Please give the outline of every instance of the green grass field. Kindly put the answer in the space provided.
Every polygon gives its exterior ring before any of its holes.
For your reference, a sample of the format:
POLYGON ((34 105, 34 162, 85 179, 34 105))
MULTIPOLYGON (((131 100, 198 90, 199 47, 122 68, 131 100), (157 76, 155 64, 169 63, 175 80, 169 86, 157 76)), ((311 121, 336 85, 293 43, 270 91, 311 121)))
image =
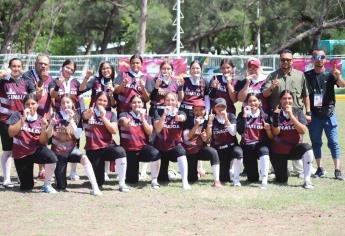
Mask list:
MULTIPOLYGON (((89 194, 89 185, 85 179, 80 165, 78 171, 83 180, 69 183, 68 192, 63 192, 53 195, 44 194, 39 192, 42 182, 38 182, 33 193, 20 193, 17 188, 12 190, 0 189, 0 197, 1 201, 0 210, 2 217, 0 224, 0 235, 176 235, 345 235, 345 182, 334 180, 332 163, 328 149, 324 146, 324 164, 328 173, 327 178, 317 179, 312 179, 315 188, 311 190, 306 190, 301 187, 303 180, 296 177, 290 177, 287 186, 278 185, 270 182, 267 190, 260 189, 258 184, 249 184, 242 178, 242 188, 235 188, 227 184, 221 189, 211 188, 212 178, 209 172, 209 163, 204 161, 204 166, 208 171, 207 176, 198 183, 193 185, 191 191, 183 191, 179 181, 173 182, 167 186, 163 185, 159 190, 150 189, 150 181, 142 182, 137 186, 132 186, 130 193, 121 193, 117 191, 117 183, 114 175, 110 175, 113 179, 104 186, 103 197, 94 197, 89 194)), ((342 154, 342 163, 344 167, 344 155, 345 139, 343 131, 345 127, 345 101, 337 102, 337 113, 339 124, 339 138, 342 154)), ((307 135, 304 139, 309 142, 307 135)))

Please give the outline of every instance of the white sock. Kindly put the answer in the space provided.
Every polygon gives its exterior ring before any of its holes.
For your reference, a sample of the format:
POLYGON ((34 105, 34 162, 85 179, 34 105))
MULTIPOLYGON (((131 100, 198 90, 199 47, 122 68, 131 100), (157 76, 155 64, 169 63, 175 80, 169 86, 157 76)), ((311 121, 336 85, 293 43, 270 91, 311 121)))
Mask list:
POLYGON ((88 164, 83 165, 85 175, 87 176, 91 184, 92 188, 94 192, 99 191, 99 189, 94 172, 92 166, 90 162, 86 163, 88 164))
POLYGON ((262 155, 264 156, 260 156, 259 161, 260 159, 260 171, 262 179, 262 184, 267 184, 268 177, 269 163, 269 156, 267 155, 262 155))
POLYGON ((313 150, 308 150, 310 151, 305 152, 303 156, 302 157, 303 165, 304 177, 304 181, 310 183, 311 181, 311 177, 310 179, 311 173, 312 162, 314 158, 313 150))
POLYGON ((12 158, 11 155, 12 155, 12 151, 3 151, 3 153, 1 157, 1 164, 3 172, 3 180, 4 184, 6 181, 7 183, 10 182, 10 174, 12 158))
POLYGON ((118 174, 119 180, 119 184, 120 186, 124 186, 125 184, 126 173, 127 163, 127 159, 125 156, 124 158, 120 158, 116 159, 115 164, 116 162, 116 167, 118 174))
POLYGON ((44 185, 49 185, 51 184, 51 180, 54 173, 54 171, 56 167, 56 163, 52 163, 50 164, 45 164, 45 176, 44 185))
POLYGON ((216 164, 211 166, 214 179, 214 181, 219 181, 220 165, 221 164, 216 164))
POLYGON ((198 171, 203 169, 203 165, 202 161, 198 160, 197 165, 197 169, 198 171))
POLYGON ((159 171, 159 160, 151 162, 151 171, 152 183, 158 183, 157 179, 159 171))
POLYGON ((183 184, 188 184, 188 165, 187 161, 186 156, 181 156, 177 158, 178 165, 180 173, 181 173, 182 181, 183 184))
POLYGON ((147 173, 148 163, 142 163, 141 168, 140 175, 145 176, 143 175, 147 175, 147 173))
POLYGON ((234 183, 238 183, 240 178, 239 176, 240 176, 241 167, 242 165, 242 160, 244 159, 234 159, 233 162, 234 176, 233 181, 234 183))
POLYGON ((77 167, 77 163, 71 163, 71 171, 70 169, 71 173, 70 171, 71 175, 70 173, 71 176, 72 174, 73 173, 77 174, 77 169, 76 171, 77 167))
POLYGON ((104 173, 109 174, 110 162, 111 161, 105 161, 105 164, 104 173))

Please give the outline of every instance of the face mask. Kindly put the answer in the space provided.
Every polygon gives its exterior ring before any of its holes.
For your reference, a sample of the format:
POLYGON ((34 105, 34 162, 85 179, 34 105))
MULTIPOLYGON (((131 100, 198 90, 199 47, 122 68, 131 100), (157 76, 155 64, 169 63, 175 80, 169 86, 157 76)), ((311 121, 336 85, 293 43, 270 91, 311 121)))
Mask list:
POLYGON ((29 114, 26 119, 28 121, 36 121, 37 119, 37 113, 33 115, 29 114))
POLYGON ((283 113, 283 114, 286 119, 290 119, 289 114, 288 116, 288 112, 287 114, 284 110, 283 113))
POLYGON ((197 119, 196 117, 196 121, 200 124, 203 124, 205 120, 204 118, 199 117, 197 119))
POLYGON ((97 108, 96 106, 94 109, 94 112, 98 118, 100 116, 100 112, 97 108))
POLYGON ((169 106, 168 108, 167 106, 167 114, 168 116, 172 116, 173 117, 177 115, 178 109, 174 107, 169 106))
POLYGON ((225 121, 224 117, 222 117, 216 116, 217 121, 221 124, 224 124, 225 122, 225 121))

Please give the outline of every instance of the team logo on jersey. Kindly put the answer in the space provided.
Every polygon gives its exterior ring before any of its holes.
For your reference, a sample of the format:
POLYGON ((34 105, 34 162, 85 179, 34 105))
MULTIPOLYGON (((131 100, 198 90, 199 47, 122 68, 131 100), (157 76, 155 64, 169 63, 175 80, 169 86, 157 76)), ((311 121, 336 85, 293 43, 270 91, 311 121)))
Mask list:
POLYGON ((11 100, 23 100, 27 93, 25 92, 22 94, 16 94, 16 92, 11 89, 13 88, 9 88, 9 90, 5 93, 7 94, 7 98, 11 100))
POLYGON ((21 128, 21 130, 31 133, 36 134, 40 134, 41 132, 41 128, 32 128, 27 126, 27 124, 24 124, 21 128))

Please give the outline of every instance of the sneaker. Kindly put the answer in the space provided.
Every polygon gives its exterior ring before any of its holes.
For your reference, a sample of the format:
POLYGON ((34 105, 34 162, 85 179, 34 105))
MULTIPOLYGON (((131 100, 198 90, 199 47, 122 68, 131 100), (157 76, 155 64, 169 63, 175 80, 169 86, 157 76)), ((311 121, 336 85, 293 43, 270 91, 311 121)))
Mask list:
POLYGON ((233 186, 236 187, 241 187, 241 185, 240 181, 233 181, 233 186))
POLYGON ((123 193, 128 192, 130 191, 129 188, 125 185, 123 185, 119 187, 119 191, 121 192, 125 192, 123 193))
POLYGON ((303 187, 303 188, 308 189, 312 189, 315 187, 309 182, 304 182, 303 187))
POLYGON ((344 177, 342 175, 341 171, 337 169, 335 171, 335 179, 339 180, 344 181, 344 177))
POLYGON ((325 173, 326 173, 323 167, 318 167, 314 175, 315 179, 316 178, 320 177, 319 178, 325 177, 325 173))
POLYGON ((96 196, 102 196, 103 194, 99 189, 97 190, 93 190, 91 191, 91 195, 96 196))
POLYGON ((110 179, 108 173, 104 172, 104 180, 106 181, 110 181, 110 179))
POLYGON ((183 183, 182 186, 183 189, 186 190, 190 190, 191 189, 191 185, 190 187, 189 183, 183 183))
POLYGON ((14 188, 14 183, 13 183, 9 181, 7 181, 3 182, 4 189, 5 188, 14 188))
POLYGON ((160 187, 159 183, 155 182, 152 182, 151 185, 152 188, 155 189, 159 189, 160 187))
POLYGON ((77 172, 73 172, 75 171, 71 172, 70 176, 70 180, 75 181, 79 180, 80 178, 77 174, 77 172))
POLYGON ((262 183, 260 187, 261 189, 266 190, 268 186, 268 184, 266 183, 262 183))
POLYGON ((168 172, 168 176, 169 180, 174 180, 181 179, 181 175, 174 170, 173 169, 169 169, 168 172))
POLYGON ((37 178, 42 181, 44 181, 45 177, 45 170, 44 169, 40 171, 37 178))
POLYGON ((220 181, 214 181, 212 185, 212 187, 219 188, 223 187, 223 186, 220 181))
POLYGON ((54 194, 58 192, 50 185, 43 185, 41 191, 41 192, 54 194))

